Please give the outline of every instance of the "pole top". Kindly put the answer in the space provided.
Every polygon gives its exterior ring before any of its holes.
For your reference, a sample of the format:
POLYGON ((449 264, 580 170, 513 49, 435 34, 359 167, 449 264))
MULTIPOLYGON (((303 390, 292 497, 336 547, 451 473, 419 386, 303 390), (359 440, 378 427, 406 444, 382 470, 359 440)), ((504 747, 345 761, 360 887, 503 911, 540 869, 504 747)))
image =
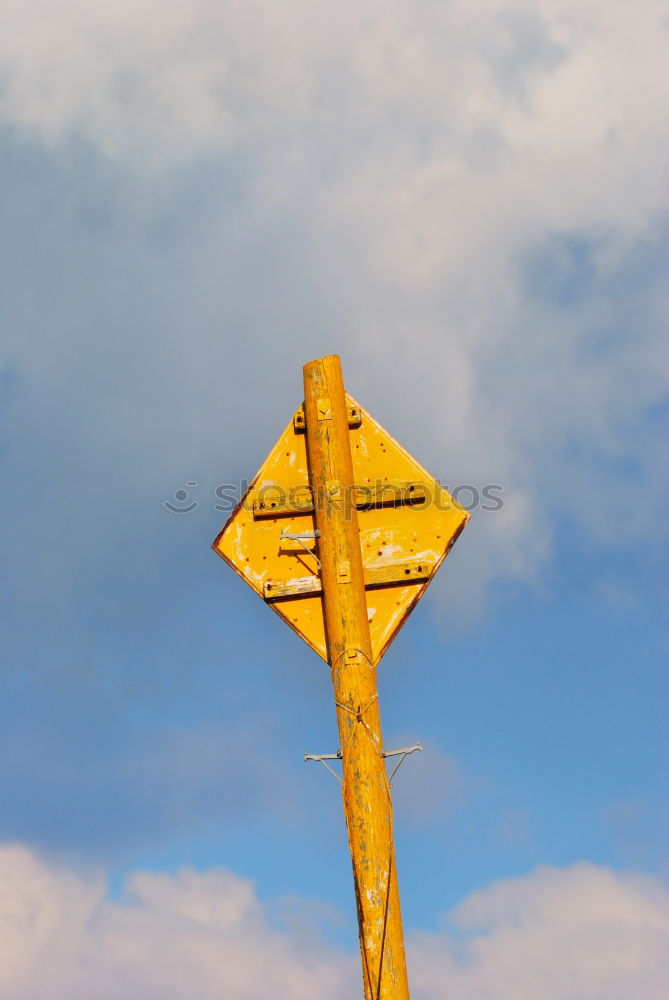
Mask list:
POLYGON ((303 369, 305 373, 313 366, 319 364, 333 364, 341 366, 341 357, 337 354, 330 354, 319 358, 315 359, 304 364, 303 369))

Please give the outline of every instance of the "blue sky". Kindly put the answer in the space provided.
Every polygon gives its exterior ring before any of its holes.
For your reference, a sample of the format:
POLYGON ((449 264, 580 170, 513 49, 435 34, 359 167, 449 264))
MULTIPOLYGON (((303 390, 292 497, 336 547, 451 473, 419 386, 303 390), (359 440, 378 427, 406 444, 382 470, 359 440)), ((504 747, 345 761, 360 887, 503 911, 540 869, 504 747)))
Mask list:
POLYGON ((226 513, 216 509, 215 488, 253 475, 301 399, 301 365, 322 353, 340 353, 348 390, 445 485, 501 486, 503 509, 479 510, 378 671, 386 744, 421 741, 426 751, 406 761, 395 783, 397 852, 414 998, 659 1000, 669 972, 666 740, 666 542, 662 439, 666 429, 666 151, 659 87, 666 6, 651 3, 641 18, 621 2, 491 0, 475 5, 394 2, 214 4, 208 0, 58 6, 23 0, 0 13, 0 160, 2 565, 2 697, 0 701, 0 912, 0 1000, 90 1000, 268 996, 341 998, 360 988, 352 885, 337 785, 302 754, 335 749, 336 729, 328 669, 210 551, 226 513), (163 504, 188 485, 191 514, 171 514, 163 504))

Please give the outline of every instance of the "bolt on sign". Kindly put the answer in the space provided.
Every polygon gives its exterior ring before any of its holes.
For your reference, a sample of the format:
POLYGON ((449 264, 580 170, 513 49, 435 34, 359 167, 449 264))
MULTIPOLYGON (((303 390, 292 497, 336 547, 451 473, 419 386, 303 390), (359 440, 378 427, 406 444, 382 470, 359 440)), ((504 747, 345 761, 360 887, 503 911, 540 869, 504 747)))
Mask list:
POLYGON ((307 755, 310 759, 341 759, 343 771, 342 790, 354 875, 366 1000, 409 1000, 392 833, 392 810, 385 758, 421 747, 392 751, 383 748, 375 668, 465 526, 470 515, 344 390, 339 357, 332 355, 304 365, 304 398, 212 547, 300 637, 331 666, 341 746, 335 754, 307 755))

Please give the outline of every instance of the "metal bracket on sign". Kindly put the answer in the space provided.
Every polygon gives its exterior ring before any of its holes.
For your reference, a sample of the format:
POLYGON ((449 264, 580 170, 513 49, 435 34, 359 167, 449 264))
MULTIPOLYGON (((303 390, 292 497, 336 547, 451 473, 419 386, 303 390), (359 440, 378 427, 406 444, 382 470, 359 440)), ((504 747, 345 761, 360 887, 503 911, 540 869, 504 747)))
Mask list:
MULTIPOLYGON (((362 418, 360 408, 356 405, 347 404, 347 421, 350 430, 361 426, 362 418)), ((295 412, 293 419, 293 425, 296 433, 303 433, 306 428, 306 422, 303 406, 295 412)), ((327 419, 320 416, 319 419, 327 419)))
POLYGON ((321 563, 319 558, 314 551, 308 548, 304 543, 303 539, 316 539, 320 537, 320 530, 316 529, 317 530, 298 533, 290 533, 282 529, 280 538, 293 541, 297 541, 306 552, 315 559, 319 569, 321 569, 321 563))
MULTIPOLYGON (((407 562, 397 563, 379 567, 363 567, 365 588, 383 588, 396 585, 403 586, 423 583, 429 580, 434 568, 434 561, 422 560, 414 560, 407 562)), ((265 589, 274 598, 293 598, 300 599, 308 594, 322 594, 322 581, 319 576, 282 580, 273 580, 266 582, 265 589)), ((304 544, 295 535, 286 532, 281 534, 281 538, 294 539, 300 544, 304 544)), ((350 563, 349 566, 349 580, 343 566, 343 576, 338 578, 341 583, 350 582, 350 563)), ((303 533, 302 537, 309 538, 314 537, 313 533, 303 533)), ((306 550, 318 561, 316 554, 311 549, 306 550)))
MULTIPOLYGON (((361 511, 384 507, 409 507, 418 506, 421 510, 427 499, 427 490, 424 484, 412 482, 385 482, 373 485, 355 485, 344 490, 337 481, 328 481, 325 485, 325 498, 331 501, 341 499, 344 492, 349 495, 352 506, 361 511), (336 485, 337 489, 334 493, 331 488, 336 485)), ((288 497, 281 497, 280 493, 267 495, 252 502, 253 519, 301 515, 314 512, 312 489, 306 484, 291 487, 288 497)))

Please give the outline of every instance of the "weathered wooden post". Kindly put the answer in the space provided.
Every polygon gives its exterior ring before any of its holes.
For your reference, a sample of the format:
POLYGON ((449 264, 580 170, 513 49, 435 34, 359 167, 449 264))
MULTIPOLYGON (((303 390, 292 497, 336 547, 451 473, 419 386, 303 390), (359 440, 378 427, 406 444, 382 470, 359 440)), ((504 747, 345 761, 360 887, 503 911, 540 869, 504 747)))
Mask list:
POLYGON ((305 754, 306 759, 343 762, 342 792, 354 878, 366 1000, 405 1000, 409 998, 394 848, 390 783, 399 763, 388 779, 384 759, 398 755, 400 762, 421 744, 389 751, 383 747, 376 679, 377 665, 470 517, 428 473, 367 413, 344 390, 339 357, 332 355, 304 365, 304 404, 295 413, 212 547, 296 633, 330 664, 341 747, 335 754, 305 754))
POLYGON ((375 669, 373 663, 357 512, 354 502, 354 481, 347 412, 339 357, 328 356, 304 366, 305 413, 309 476, 314 502, 316 527, 318 532, 328 656, 334 689, 343 768, 343 802, 353 869, 366 1000, 408 1000, 409 996, 393 838, 391 795, 385 764, 375 669))

